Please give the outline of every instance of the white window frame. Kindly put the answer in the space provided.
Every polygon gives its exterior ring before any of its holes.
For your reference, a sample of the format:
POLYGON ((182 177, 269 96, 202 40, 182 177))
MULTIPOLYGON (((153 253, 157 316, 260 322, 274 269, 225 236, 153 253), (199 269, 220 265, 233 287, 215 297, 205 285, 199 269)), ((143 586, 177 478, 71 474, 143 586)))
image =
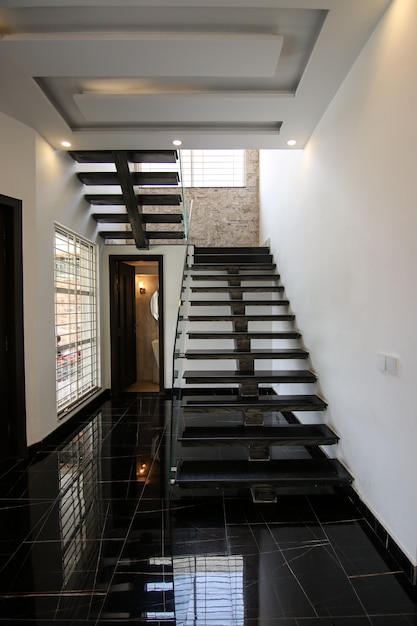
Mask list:
POLYGON ((98 312, 97 247, 94 243, 58 224, 54 226, 54 284, 55 332, 57 344, 56 352, 56 401, 58 418, 62 417, 98 390, 100 386, 98 312))
POLYGON ((246 187, 246 155, 245 150, 241 149, 236 150, 181 150, 180 155, 182 167, 183 184, 185 187, 212 188, 223 188, 246 187))
MULTIPOLYGON (((184 188, 238 188, 246 187, 246 149, 228 150, 180 150, 179 155, 181 163, 181 183, 184 188)), ((169 171, 178 170, 178 164, 168 163, 142 163, 136 165, 136 171, 169 171)))

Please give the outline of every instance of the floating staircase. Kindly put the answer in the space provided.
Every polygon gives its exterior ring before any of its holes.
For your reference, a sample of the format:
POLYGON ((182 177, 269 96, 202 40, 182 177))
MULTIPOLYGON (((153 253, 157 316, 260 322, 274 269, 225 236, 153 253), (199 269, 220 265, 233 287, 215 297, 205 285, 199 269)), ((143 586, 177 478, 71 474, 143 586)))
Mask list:
POLYGON ((309 353, 301 344, 301 334, 295 327, 295 316, 288 311, 289 304, 268 248, 191 248, 185 271, 175 353, 174 408, 172 430, 172 495, 177 497, 204 489, 205 494, 220 488, 232 490, 250 489, 255 502, 275 502, 278 494, 301 488, 326 488, 349 484, 353 479, 340 462, 328 455, 328 447, 337 444, 339 437, 319 418, 327 403, 314 391, 318 375, 308 367, 309 353))
POLYGON ((85 193, 85 199, 93 209, 92 218, 99 223, 106 226, 99 233, 108 243, 125 243, 134 240, 137 248, 142 249, 148 248, 150 243, 169 243, 173 241, 183 241, 185 237, 181 195, 174 191, 170 193, 142 193, 134 187, 169 187, 178 188, 180 180, 178 171, 134 171, 143 164, 178 164, 178 153, 174 150, 146 151, 104 151, 71 151, 70 155, 80 166, 77 176, 81 183, 89 188, 120 187, 120 193, 85 193), (96 213, 94 207, 101 207, 96 213))

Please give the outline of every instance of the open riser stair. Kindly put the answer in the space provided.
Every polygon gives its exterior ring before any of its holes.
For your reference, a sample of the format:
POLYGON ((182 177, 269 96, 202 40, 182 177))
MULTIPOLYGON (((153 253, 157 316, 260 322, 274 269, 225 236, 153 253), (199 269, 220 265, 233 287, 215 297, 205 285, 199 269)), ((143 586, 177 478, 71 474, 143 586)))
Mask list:
POLYGON ((316 392, 317 374, 309 365, 311 356, 304 346, 275 264, 268 248, 199 248, 190 246, 184 276, 174 361, 174 405, 172 431, 171 483, 173 498, 192 493, 216 494, 219 488, 239 491, 250 489, 256 502, 274 502, 278 494, 301 488, 332 488, 350 483, 353 477, 329 452, 338 441, 338 437, 321 418, 327 404, 316 392))
POLYGON ((99 233, 108 244, 122 244, 134 242, 138 249, 147 249, 150 244, 173 243, 184 243, 185 233, 183 202, 182 194, 178 193, 180 182, 178 152, 174 150, 159 150, 113 151, 106 150, 84 151, 70 151, 71 156, 78 164, 77 178, 86 188, 85 198, 91 209, 91 217, 101 225, 99 233), (153 168, 160 167, 161 171, 143 171, 151 163, 153 168), (172 171, 163 171, 166 164, 172 165, 172 171))

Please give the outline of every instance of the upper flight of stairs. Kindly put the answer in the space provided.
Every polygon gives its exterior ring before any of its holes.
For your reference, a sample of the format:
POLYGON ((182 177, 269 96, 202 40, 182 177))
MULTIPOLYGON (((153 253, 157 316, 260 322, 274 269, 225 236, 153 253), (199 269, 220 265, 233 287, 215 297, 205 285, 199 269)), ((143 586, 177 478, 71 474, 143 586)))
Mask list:
POLYGON ((181 194, 175 192, 169 193, 139 193, 134 187, 178 187, 180 180, 178 171, 135 171, 135 167, 144 163, 162 164, 171 163, 175 165, 178 161, 178 154, 176 150, 153 150, 119 151, 100 150, 96 151, 71 151, 70 155, 79 165, 78 178, 87 188, 102 187, 120 187, 120 192, 102 193, 86 193, 85 198, 92 208, 99 207, 97 211, 93 210, 92 219, 107 226, 100 231, 100 235, 109 243, 123 243, 133 239, 138 249, 148 248, 150 243, 161 243, 173 241, 183 241, 185 237, 183 219, 181 194))
POLYGON ((308 367, 309 353, 301 344, 301 334, 295 326, 295 316, 288 310, 289 304, 268 248, 192 248, 184 274, 175 356, 174 409, 172 429, 172 494, 179 495, 204 488, 250 489, 256 502, 273 502, 281 491, 303 487, 332 487, 351 483, 352 477, 336 459, 328 457, 327 446, 337 445, 338 437, 318 416, 326 409, 326 402, 315 393, 316 373, 308 367), (302 419, 303 414, 311 417, 302 419))

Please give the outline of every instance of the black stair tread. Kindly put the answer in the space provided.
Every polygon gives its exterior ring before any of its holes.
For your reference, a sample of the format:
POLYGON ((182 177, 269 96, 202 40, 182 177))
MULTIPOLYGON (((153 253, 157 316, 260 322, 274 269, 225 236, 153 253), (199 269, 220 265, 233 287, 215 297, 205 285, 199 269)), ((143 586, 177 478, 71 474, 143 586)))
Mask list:
POLYGON ((131 230, 125 230, 121 231, 100 231, 99 233, 102 238, 109 239, 133 239, 133 235, 131 230))
MULTIPOLYGON (((154 224, 157 223, 182 223, 183 218, 181 213, 166 213, 164 214, 142 214, 141 219, 144 224, 150 223, 154 224)), ((129 219, 127 213, 95 213, 91 215, 97 222, 104 223, 129 223, 129 219)))
POLYGON ((232 293, 243 292, 247 293, 252 292, 261 292, 265 293, 270 292, 280 292, 284 291, 284 287, 279 285, 275 285, 271 286, 266 285, 264 286, 218 286, 196 287, 191 286, 191 291, 194 293, 206 293, 219 292, 217 293, 226 292, 232 293))
POLYGON ((207 395, 195 396, 191 395, 183 397, 181 401, 181 408, 198 409, 207 409, 218 410, 224 408, 236 410, 252 409, 276 411, 320 411, 326 409, 327 404, 323 399, 316 395, 303 394, 299 395, 261 395, 257 398, 247 397, 232 394, 230 395, 207 395))
POLYGON ((230 443, 242 441, 274 443, 276 445, 330 445, 338 442, 339 438, 327 425, 319 423, 310 425, 298 424, 284 424, 277 426, 262 426, 204 427, 186 427, 178 440, 183 443, 220 443, 218 442, 230 443))
POLYGON ((101 214, 94 213, 96 214, 92 214, 93 219, 98 222, 103 223, 129 223, 129 219, 127 213, 123 214, 124 213, 114 214, 101 214))
MULTIPOLYGON (((155 206, 176 206, 180 205, 182 200, 181 195, 173 193, 171 194, 158 194, 137 194, 136 198, 138 205, 155 206)), ((99 206, 114 205, 126 205, 122 194, 86 194, 85 198, 90 204, 99 206)))
POLYGON ((272 255, 264 253, 255 253, 251 254, 243 253, 237 253, 233 254, 206 254, 194 255, 194 263, 202 264, 211 263, 215 263, 228 264, 233 266, 242 264, 243 263, 248 264, 252 263, 257 264, 272 264, 272 255))
POLYGON ((240 254, 244 253, 249 254, 265 253, 269 254, 270 250, 267 246, 225 246, 217 247, 195 246, 194 251, 194 256, 204 254, 240 254))
POLYGON ((183 215, 179 213, 172 213, 158 214, 154 213, 152 214, 142 214, 142 220, 145 224, 166 223, 166 224, 171 223, 183 223, 183 215))
POLYGON ((301 333, 297 331, 219 331, 186 331, 190 339, 200 339, 204 338, 209 339, 235 339, 239 338, 260 339, 297 339, 301 337, 301 333))
POLYGON ((288 306, 290 301, 286 299, 274 300, 253 300, 243 299, 238 301, 234 300, 190 300, 188 301, 191 306, 229 306, 238 304, 248 306, 288 306))
MULTIPOLYGON (((181 231, 146 231, 145 234, 148 239, 184 239, 184 233, 181 231)), ((127 230, 123 231, 102 231, 99 233, 102 238, 107 239, 133 239, 133 236, 131 230, 127 230)))
MULTIPOLYGON (((177 172, 131 172, 130 175, 132 180, 132 184, 137 185, 178 185, 179 177, 177 172)), ((82 183, 86 185, 119 185, 119 178, 117 172, 80 172, 76 175, 82 183)))
POLYGON ((277 267, 275 263, 241 263, 237 264, 211 263, 194 263, 191 269, 197 271, 220 270, 227 270, 231 272, 231 275, 236 275, 233 273, 236 269, 237 271, 254 270, 273 270, 277 267))
MULTIPOLYGON (((175 163, 178 159, 178 154, 176 150, 135 150, 133 151, 124 151, 127 156, 127 161, 134 163, 175 163)), ((69 152, 73 159, 79 163, 114 163, 114 153, 110 150, 74 150, 69 152)))
POLYGON ((206 275, 200 274, 196 274, 191 276, 192 280, 199 281, 227 281, 231 280, 248 281, 264 281, 279 280, 280 278, 279 274, 273 273, 268 274, 262 273, 264 274, 214 274, 206 275))
POLYGON ((243 315, 238 314, 234 315, 190 315, 186 318, 191 322, 206 321, 240 321, 238 320, 247 321, 291 321, 295 320, 295 315, 291 314, 285 315, 274 314, 256 315, 243 315))
POLYGON ((281 486, 285 485, 332 484, 336 485, 352 483, 352 477, 339 461, 333 459, 291 459, 287 460, 255 461, 182 461, 178 466, 174 482, 179 486, 189 484, 207 484, 236 485, 267 484, 281 486))
POLYGON ((307 358, 309 355, 308 351, 299 348, 289 349, 255 349, 248 351, 239 351, 223 349, 207 350, 187 350, 184 355, 186 359, 221 359, 225 358, 236 359, 242 358, 267 359, 280 359, 307 358))
POLYGON ((183 231, 149 231, 147 230, 145 234, 148 239, 184 239, 185 235, 183 231))
POLYGON ((205 383, 216 382, 264 382, 266 383, 271 382, 315 382, 317 378, 316 374, 309 370, 262 370, 253 372, 218 370, 204 370, 202 371, 184 371, 183 378, 188 382, 207 382, 205 383))

